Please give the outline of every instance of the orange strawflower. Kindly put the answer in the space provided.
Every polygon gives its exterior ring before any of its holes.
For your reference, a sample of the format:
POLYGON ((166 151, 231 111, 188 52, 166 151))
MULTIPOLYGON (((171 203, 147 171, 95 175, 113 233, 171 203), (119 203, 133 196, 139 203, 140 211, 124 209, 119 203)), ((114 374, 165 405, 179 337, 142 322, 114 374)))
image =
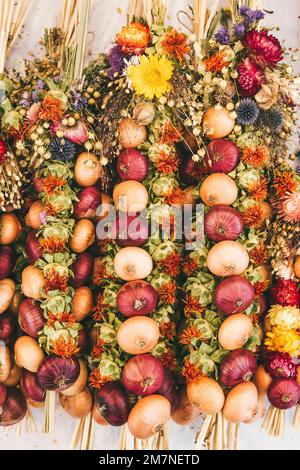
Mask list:
POLYGON ((168 175, 172 174, 178 170, 179 164, 179 158, 177 153, 169 154, 165 153, 167 152, 161 151, 160 155, 156 161, 155 160, 155 165, 159 172, 168 175))
POLYGON ((292 171, 277 171, 275 175, 273 185, 275 189, 276 195, 280 197, 284 196, 287 192, 292 192, 296 190, 298 185, 296 181, 295 180, 294 175, 292 171))
POLYGON ((191 49, 188 43, 188 38, 186 34, 176 31, 174 28, 172 31, 165 34, 161 44, 162 47, 166 53, 181 62, 183 61, 185 55, 189 54, 191 49))
POLYGON ((248 228, 255 227, 260 227, 262 224, 264 219, 263 215, 263 211, 261 207, 257 204, 245 210, 242 214, 243 220, 245 224, 248 228))
POLYGON ((59 338, 54 341, 51 347, 51 352, 58 356, 60 356, 64 358, 68 358, 77 354, 80 350, 77 343, 72 339, 68 341, 66 341, 64 337, 60 336, 59 338))
POLYGON ((169 255, 164 259, 157 261, 157 266, 163 270, 164 271, 165 271, 173 277, 177 276, 179 274, 180 266, 181 255, 175 251, 169 255))
POLYGON ((159 143, 164 144, 173 145, 171 144, 178 143, 181 139, 181 134, 177 128, 169 121, 167 121, 163 126, 160 138, 159 143))
POLYGON ((203 341, 204 339, 200 330, 198 330, 193 324, 185 329, 181 335, 179 342, 184 345, 190 345, 191 343, 191 339, 195 339, 193 338, 199 339, 203 341))
POLYGON ((250 253, 250 257, 252 262, 255 266, 259 266, 266 263, 268 258, 268 254, 264 244, 263 243, 253 249, 250 253))
POLYGON ((117 34, 116 43, 121 46, 123 54, 131 54, 138 55, 144 52, 148 46, 150 42, 150 30, 148 26, 143 24, 139 22, 132 22, 127 26, 122 27, 121 32, 117 34))
POLYGON ((264 146, 260 146, 257 148, 247 147, 242 150, 242 161, 246 164, 252 165, 254 167, 260 167, 264 166, 267 161, 269 157, 269 150, 264 146))
POLYGON ((176 369, 177 365, 177 363, 175 353, 173 350, 169 350, 166 352, 161 354, 159 357, 160 360, 163 365, 173 371, 176 369))
POLYGON ((58 99, 56 99, 51 96, 46 96, 43 101, 39 115, 40 118, 46 121, 58 122, 61 118, 63 114, 63 111, 61 101, 58 99))
POLYGON ((56 322, 68 324, 70 326, 74 325, 76 321, 74 315, 70 313, 64 312, 54 314, 50 312, 48 314, 48 318, 47 325, 50 326, 54 326, 52 325, 56 322))
POLYGON ((55 269, 51 269, 47 274, 46 278, 45 279, 44 290, 46 294, 51 291, 53 291, 57 290, 62 292, 66 292, 68 288, 67 276, 59 274, 55 269))
POLYGON ((55 236, 54 236, 47 238, 43 238, 39 240, 39 244, 42 249, 46 252, 51 253, 63 253, 65 250, 66 244, 66 240, 60 238, 55 236))
POLYGON ((97 344, 93 346, 93 347, 90 354, 92 358, 99 358, 102 354, 104 351, 104 344, 105 344, 103 340, 99 338, 98 339, 97 344))
POLYGON ((63 179, 55 176, 50 175, 45 178, 42 179, 42 182, 43 188, 46 193, 51 194, 57 191, 57 188, 60 188, 66 185, 66 180, 63 179))
POLYGON ((189 259, 184 260, 182 264, 183 268, 183 272, 188 276, 189 276, 198 269, 199 266, 197 261, 196 260, 192 258, 187 258, 189 259))
POLYGON ((204 62, 205 65, 207 70, 213 72, 217 73, 221 71, 226 64, 226 61, 223 53, 218 52, 212 56, 208 57, 204 62))
POLYGON ((175 335, 175 325, 173 321, 165 322, 163 321, 160 325, 160 336, 169 340, 170 340, 174 339, 175 335))
POLYGON ((182 375, 188 379, 189 380, 196 380, 200 379, 203 375, 201 369, 195 367, 195 365, 189 362, 191 361, 187 360, 186 360, 184 364, 184 366, 182 370, 182 375))
POLYGON ((170 192, 165 195, 164 200, 165 203, 170 205, 175 204, 182 205, 184 202, 184 192, 179 188, 177 188, 170 191, 170 192))
POLYGON ((250 185, 249 190, 251 197, 257 201, 263 201, 266 199, 267 195, 267 182, 266 178, 261 178, 259 181, 250 185))
POLYGON ((169 281, 169 282, 162 285, 157 291, 160 301, 169 304, 173 304, 176 300, 176 283, 173 281, 169 281))
POLYGON ((260 281, 255 283, 253 287, 254 287, 255 293, 257 296, 260 295, 267 290, 270 284, 270 281, 268 280, 263 280, 265 281, 260 281))
POLYGON ((100 389, 102 386, 110 381, 111 381, 111 377, 102 375, 99 369, 96 369, 90 373, 89 378, 89 384, 92 388, 96 389, 100 389))
POLYGON ((186 298, 185 302, 184 313, 186 317, 186 318, 190 318, 193 315, 200 316, 204 312, 205 308, 200 305, 197 299, 190 295, 189 294, 186 298))

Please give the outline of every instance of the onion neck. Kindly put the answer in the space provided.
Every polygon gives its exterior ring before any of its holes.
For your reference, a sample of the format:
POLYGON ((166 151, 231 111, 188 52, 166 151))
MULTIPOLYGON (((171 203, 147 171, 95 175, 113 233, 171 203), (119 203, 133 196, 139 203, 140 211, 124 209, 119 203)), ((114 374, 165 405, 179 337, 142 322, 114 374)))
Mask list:
POLYGON ((136 345, 141 349, 142 349, 146 346, 146 342, 145 342, 144 338, 137 338, 136 341, 136 345))
POLYGON ((153 380, 151 377, 145 377, 147 378, 143 379, 142 383, 143 389, 143 391, 144 393, 151 384, 152 386, 153 380))
POLYGON ((283 403, 289 403, 291 400, 291 394, 289 393, 284 393, 286 394, 282 395, 281 399, 283 403))
POLYGON ((220 224, 216 227, 216 230, 218 235, 222 235, 226 234, 226 227, 224 225, 220 224))
POLYGON ((243 377, 243 381, 248 382, 252 379, 253 374, 249 371, 245 373, 243 377))
POLYGON ((146 300, 144 299, 135 299, 134 304, 134 309, 138 311, 143 310, 146 304, 146 300))

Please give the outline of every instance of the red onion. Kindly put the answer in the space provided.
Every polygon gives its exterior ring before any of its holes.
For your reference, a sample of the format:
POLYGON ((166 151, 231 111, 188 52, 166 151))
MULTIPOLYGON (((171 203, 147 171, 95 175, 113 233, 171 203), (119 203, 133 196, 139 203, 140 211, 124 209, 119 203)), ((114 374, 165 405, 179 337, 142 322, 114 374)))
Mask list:
POLYGON ((6 399, 7 394, 7 390, 5 385, 2 383, 0 383, 0 414, 1 416, 2 409, 6 399))
POLYGON ((37 231, 32 231, 27 234, 27 235, 25 243, 25 252, 27 257, 30 264, 34 264, 37 260, 41 258, 43 254, 43 251, 39 244, 37 237, 36 238, 37 231))
POLYGON ((285 410, 291 408, 297 404, 300 398, 300 387, 296 380, 286 378, 277 379, 272 382, 267 392, 268 398, 271 404, 276 408, 281 410, 285 410))
POLYGON ((133 180, 141 182, 147 177, 149 169, 149 164, 147 159, 142 153, 135 149, 127 149, 120 154, 117 165, 117 169, 119 176, 122 180, 133 180))
POLYGON ((200 162, 196 162, 191 158, 193 157, 188 157, 183 163, 180 169, 180 178, 182 182, 189 186, 195 184, 199 182, 206 172, 203 166, 200 162))
POLYGON ((9 345, 12 341, 13 340, 16 333, 16 327, 14 318, 10 315, 10 314, 6 313, 0 316, 0 341, 2 341, 6 344, 9 345))
POLYGON ((204 230, 207 237, 216 242, 222 241, 229 240, 235 241, 240 235, 243 232, 244 226, 243 220, 241 214, 235 209, 231 207, 223 205, 218 205, 211 208, 205 216, 204 230))
POLYGON ((28 371, 24 369, 21 380, 21 388, 26 398, 38 403, 42 403, 45 402, 46 394, 45 390, 41 386, 39 383, 38 378, 36 373, 33 373, 28 371))
POLYGON ((7 388, 7 394, 5 402, 0 413, 0 426, 10 426, 15 424, 22 420, 25 416, 27 412, 27 404, 25 398, 19 390, 15 388, 7 388))
POLYGON ((164 375, 164 369, 162 364, 158 358, 150 354, 143 354, 132 357, 126 364, 123 369, 122 378, 123 384, 128 391, 133 393, 136 395, 145 396, 153 394, 162 386, 164 375))
POLYGON ((78 346, 80 350, 79 355, 87 354, 89 352, 90 348, 90 336, 89 332, 86 328, 82 328, 84 329, 79 330, 78 335, 78 346))
POLYGON ((170 390, 166 393, 165 394, 161 393, 159 393, 169 400, 171 407, 171 411, 173 412, 178 407, 180 399, 180 395, 178 389, 173 385, 170 390))
POLYGON ((138 216, 134 215, 130 216, 130 215, 125 214, 125 218, 118 216, 116 219, 116 234, 117 236, 116 241, 119 246, 124 247, 130 246, 139 247, 143 246, 147 242, 148 238, 148 223, 138 216))
POLYGON ((216 173, 229 173, 234 170, 237 166, 239 162, 240 157, 240 153, 238 148, 235 143, 227 139, 213 139, 209 144, 207 148, 207 152, 205 158, 205 163, 211 172, 216 173))
POLYGON ((75 357, 65 358, 51 355, 44 358, 39 367, 37 372, 38 380, 40 384, 45 390, 54 391, 62 391, 67 389, 73 385, 79 377, 80 369, 80 365, 78 359, 75 357))
POLYGON ((0 280, 2 280, 10 276, 11 272, 12 272, 16 262, 16 257, 14 249, 10 246, 0 246, 0 280))
POLYGON ((129 317, 140 315, 146 315, 153 311, 157 305, 158 297, 156 291, 151 284, 146 281, 140 280, 128 282, 122 286, 118 293, 117 298, 117 306, 119 310, 124 316, 129 317))
POLYGON ((71 281, 72 286, 76 288, 80 287, 86 284, 89 279, 92 272, 93 266, 93 258, 89 253, 85 252, 85 253, 80 254, 75 262, 71 267, 71 271, 73 272, 74 276, 71 281))
POLYGON ((236 349, 228 354, 222 362, 220 366, 220 379, 223 384, 227 387, 233 387, 241 382, 250 381, 254 375, 256 371, 257 367, 257 362, 255 357, 253 353, 247 350, 243 349, 236 349))
POLYGON ((19 320, 20 328, 27 334, 32 337, 37 339, 39 337, 39 333, 43 328, 46 322, 45 318, 44 318, 42 310, 39 303, 29 298, 23 301, 22 301, 19 307, 19 320))
POLYGON ((218 310, 223 313, 228 315, 240 313, 244 312, 252 303, 256 294, 252 285, 246 278, 239 276, 232 276, 223 280, 216 288, 214 292, 214 302, 218 310))
POLYGON ((33 181, 34 185, 34 187, 38 193, 40 193, 44 192, 44 187, 43 183, 42 178, 40 178, 34 177, 33 181))
POLYGON ((127 422, 130 411, 130 408, 127 394, 124 388, 120 382, 109 382, 104 385, 100 389, 95 392, 95 402, 97 407, 97 411, 100 412, 107 422, 113 426, 121 426, 127 422))
POLYGON ((74 214, 77 219, 84 219, 82 218, 92 219, 96 217, 97 208, 101 205, 101 193, 95 186, 91 186, 84 189, 78 193, 77 198, 80 200, 74 204, 74 214))
POLYGON ((163 382, 161 386, 157 391, 157 393, 166 396, 164 395, 168 394, 174 385, 174 380, 173 375, 170 369, 166 367, 164 367, 164 373, 163 382))

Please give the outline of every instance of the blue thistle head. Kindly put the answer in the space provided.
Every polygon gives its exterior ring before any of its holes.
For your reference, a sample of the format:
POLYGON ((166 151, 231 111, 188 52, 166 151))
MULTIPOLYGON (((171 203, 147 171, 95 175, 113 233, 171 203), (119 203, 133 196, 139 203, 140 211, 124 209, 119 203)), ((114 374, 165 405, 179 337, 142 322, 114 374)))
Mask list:
POLYGON ((280 130, 283 124, 284 118, 282 111, 279 108, 275 107, 268 110, 264 113, 263 120, 266 125, 271 129, 274 130, 280 130))
POLYGON ((51 140, 50 148, 52 160, 58 161, 66 163, 72 161, 74 158, 76 151, 76 145, 72 142, 69 140, 65 138, 62 139, 58 137, 56 137, 51 140))
POLYGON ((254 124, 257 120, 259 115, 259 109, 255 102, 251 99, 250 98, 246 98, 241 100, 239 105, 237 109, 237 123, 241 125, 250 125, 254 124))

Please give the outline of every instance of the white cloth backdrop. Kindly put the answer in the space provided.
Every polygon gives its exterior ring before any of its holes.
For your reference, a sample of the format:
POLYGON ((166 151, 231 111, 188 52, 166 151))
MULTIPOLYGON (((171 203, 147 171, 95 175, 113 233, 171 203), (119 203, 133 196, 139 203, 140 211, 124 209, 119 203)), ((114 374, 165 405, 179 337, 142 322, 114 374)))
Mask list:
MULTIPOLYGON (((90 21, 87 54, 86 60, 96 56, 99 51, 107 51, 116 33, 125 22, 125 16, 127 0, 94 0, 92 12, 90 21)), ((31 53, 43 53, 38 41, 43 34, 43 28, 58 25, 61 0, 34 0, 34 6, 29 14, 21 36, 16 42, 8 62, 8 68, 12 66, 19 56, 29 57, 31 53)), ((69 418, 59 407, 56 413, 56 427, 54 435, 26 434, 24 423, 21 436, 17 439, 15 429, 5 430, 0 430, 0 449, 68 449, 69 447, 75 425, 75 421, 69 418)), ((275 11, 273 15, 269 15, 266 21, 267 25, 278 25, 282 28, 278 35, 285 40, 289 47, 298 47, 300 43, 300 30, 299 26, 300 6, 299 0, 264 0, 264 8, 275 11)), ((265 431, 260 430, 260 424, 248 426, 241 425, 239 446, 241 450, 249 449, 300 449, 300 430, 294 430, 291 425, 291 415, 288 414, 285 438, 270 438, 265 431)), ((170 449, 193 449, 195 432, 201 421, 200 420, 192 426, 182 427, 172 424, 170 428, 170 449)), ((111 427, 101 429, 97 426, 96 437, 96 449, 102 449, 111 450, 117 447, 119 430, 111 427)), ((186 0, 166 0, 168 7, 168 21, 177 24, 176 15, 178 10, 187 8, 190 1, 186 0)), ((42 425, 42 410, 34 410, 33 412, 39 431, 42 425)), ((300 60, 295 65, 295 69, 300 72, 300 60)))

